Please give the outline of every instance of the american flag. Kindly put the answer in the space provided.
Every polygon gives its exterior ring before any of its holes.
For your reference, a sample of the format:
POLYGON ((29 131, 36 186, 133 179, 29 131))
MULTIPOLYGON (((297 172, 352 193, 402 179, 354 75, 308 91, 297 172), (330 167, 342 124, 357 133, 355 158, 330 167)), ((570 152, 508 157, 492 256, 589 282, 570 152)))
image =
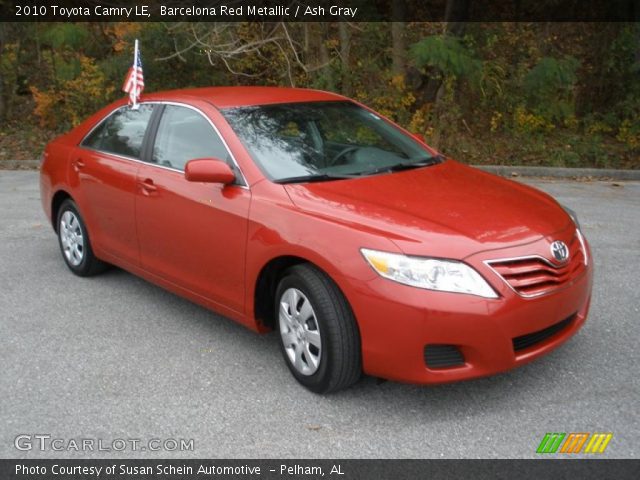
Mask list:
POLYGON ((133 108, 137 108, 137 104, 144 89, 144 81, 142 65, 138 44, 138 39, 135 40, 134 57, 134 61, 129 70, 122 88, 123 91, 129 94, 129 103, 133 108))

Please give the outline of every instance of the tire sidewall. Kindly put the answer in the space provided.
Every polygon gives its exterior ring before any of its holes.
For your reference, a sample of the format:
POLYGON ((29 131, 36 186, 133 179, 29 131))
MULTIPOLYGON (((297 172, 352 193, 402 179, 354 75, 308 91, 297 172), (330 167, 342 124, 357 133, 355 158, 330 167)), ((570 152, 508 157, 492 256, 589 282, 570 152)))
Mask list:
POLYGON ((328 370, 330 366, 330 362, 332 346, 328 332, 329 328, 328 326, 327 313, 321 308, 322 302, 317 298, 317 294, 304 278, 293 271, 282 279, 276 291, 275 320, 277 327, 279 346, 287 366, 296 379, 307 388, 315 392, 320 392, 325 390, 329 381, 328 370), (312 307, 319 327, 322 346, 322 351, 319 368, 311 375, 302 375, 294 366, 286 353, 280 330, 279 310, 282 294, 289 288, 295 288, 299 290, 306 296, 312 307))
POLYGON ((68 268, 75 274, 82 275, 86 273, 88 269, 88 265, 92 253, 87 230, 81 215, 77 207, 73 201, 69 200, 65 200, 62 204, 58 212, 56 228, 58 238, 58 242, 63 259, 68 268), (62 243, 61 234, 61 221, 63 214, 67 211, 72 212, 77 218, 84 240, 83 248, 84 248, 82 261, 76 266, 72 265, 66 257, 62 243))

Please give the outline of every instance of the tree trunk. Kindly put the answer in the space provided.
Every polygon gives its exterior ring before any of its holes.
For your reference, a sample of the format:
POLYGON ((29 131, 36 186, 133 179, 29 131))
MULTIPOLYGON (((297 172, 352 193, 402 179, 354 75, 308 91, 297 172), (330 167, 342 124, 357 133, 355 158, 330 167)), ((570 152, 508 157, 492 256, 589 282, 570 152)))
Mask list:
POLYGON ((329 65, 331 58, 326 44, 326 40, 329 34, 329 25, 325 22, 315 24, 313 39, 314 50, 315 49, 318 61, 318 65, 323 65, 319 70, 323 77, 323 82, 326 88, 330 90, 335 90, 335 82, 329 65))
POLYGON ((351 31, 348 22, 340 22, 339 25, 340 50, 341 64, 341 73, 342 93, 347 96, 351 96, 352 92, 351 72, 350 65, 351 35, 351 31))
POLYGON ((392 53, 392 72, 394 76, 405 76, 406 72, 406 56, 405 33, 406 28, 404 20, 406 11, 404 2, 394 1, 392 7, 392 19, 396 21, 391 21, 392 53))
MULTIPOLYGON (((6 118, 6 97, 5 84, 4 77, 2 69, 0 69, 0 123, 4 122, 6 118)), ((0 58, 2 58, 3 51, 5 42, 5 31, 6 25, 4 22, 0 22, 0 58)))
POLYGON ((463 35, 466 21, 469 19, 470 4, 470 0, 447 0, 445 15, 445 32, 460 37, 463 35))
POLYGON ((640 23, 636 23, 635 27, 636 31, 636 49, 635 54, 636 64, 640 66, 640 23))
POLYGON ((303 24, 303 50, 305 58, 305 63, 309 63, 308 58, 309 60, 310 39, 309 28, 309 24, 305 22, 303 24))
MULTIPOLYGON (((445 22, 444 35, 462 36, 465 29, 465 23, 468 19, 469 15, 470 4, 469 0, 447 0, 445 14, 445 22)), ((444 92, 443 80, 439 74, 434 76, 429 76, 427 81, 423 83, 424 87, 422 90, 422 99, 427 103, 438 103, 444 92)))

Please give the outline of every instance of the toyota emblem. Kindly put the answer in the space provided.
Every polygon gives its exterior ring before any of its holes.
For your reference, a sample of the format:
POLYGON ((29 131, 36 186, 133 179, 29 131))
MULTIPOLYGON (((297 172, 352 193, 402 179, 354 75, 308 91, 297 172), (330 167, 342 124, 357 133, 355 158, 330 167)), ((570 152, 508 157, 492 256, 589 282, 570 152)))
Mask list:
POLYGON ((569 250, 566 244, 562 241, 555 241, 551 244, 550 248, 553 258, 559 262, 564 262, 568 260, 569 256, 569 250))

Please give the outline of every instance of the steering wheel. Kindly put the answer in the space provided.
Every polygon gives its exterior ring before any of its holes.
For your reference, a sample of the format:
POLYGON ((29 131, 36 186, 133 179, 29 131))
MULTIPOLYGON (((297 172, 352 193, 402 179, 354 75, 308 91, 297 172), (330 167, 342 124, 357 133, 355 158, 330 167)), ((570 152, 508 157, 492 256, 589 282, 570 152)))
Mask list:
POLYGON ((348 146, 342 150, 331 159, 329 163, 329 166, 333 166, 339 163, 339 160, 346 156, 346 155, 355 151, 359 149, 361 147, 357 146, 348 146))

